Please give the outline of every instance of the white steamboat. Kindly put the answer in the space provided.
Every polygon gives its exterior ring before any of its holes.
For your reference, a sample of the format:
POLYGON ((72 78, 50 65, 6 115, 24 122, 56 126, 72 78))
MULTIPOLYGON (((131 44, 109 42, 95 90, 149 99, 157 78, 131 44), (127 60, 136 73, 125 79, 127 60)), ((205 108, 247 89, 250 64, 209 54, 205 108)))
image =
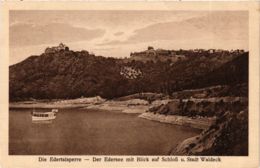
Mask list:
POLYGON ((56 115, 58 111, 58 109, 52 109, 52 111, 48 112, 32 112, 32 121, 43 121, 54 120, 56 117, 56 115))

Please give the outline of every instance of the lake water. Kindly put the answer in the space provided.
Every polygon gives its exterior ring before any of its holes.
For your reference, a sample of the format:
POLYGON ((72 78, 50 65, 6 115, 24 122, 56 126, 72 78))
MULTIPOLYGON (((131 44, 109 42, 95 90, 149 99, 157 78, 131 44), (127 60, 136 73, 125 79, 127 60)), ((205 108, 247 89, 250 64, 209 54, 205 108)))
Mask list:
POLYGON ((185 139, 199 134, 199 130, 186 127, 161 123, 140 118, 137 118, 138 114, 127 114, 116 112, 103 111, 84 109, 60 109, 56 119, 49 123, 32 123, 31 118, 31 110, 19 109, 10 109, 9 118, 9 154, 14 155, 167 155, 172 148, 185 139))

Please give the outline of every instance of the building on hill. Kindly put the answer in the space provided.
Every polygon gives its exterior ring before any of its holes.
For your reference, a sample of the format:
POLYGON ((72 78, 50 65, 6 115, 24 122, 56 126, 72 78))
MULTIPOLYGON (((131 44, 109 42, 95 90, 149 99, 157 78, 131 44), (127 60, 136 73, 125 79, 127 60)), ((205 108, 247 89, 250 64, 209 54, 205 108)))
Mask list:
POLYGON ((171 50, 159 49, 154 49, 153 47, 149 46, 147 50, 139 52, 135 52, 130 54, 130 58, 133 60, 145 62, 150 61, 168 61, 166 60, 176 61, 181 59, 185 59, 185 56, 183 55, 177 55, 175 51, 171 50))
POLYGON ((209 48, 208 53, 212 54, 215 53, 216 50, 214 49, 210 49, 209 48))
POLYGON ((45 49, 45 53, 53 53, 58 52, 62 50, 66 51, 64 50, 68 51, 69 49, 69 47, 62 43, 61 43, 57 46, 52 47, 48 47, 45 49))
POLYGON ((140 69, 136 69, 132 67, 123 67, 120 72, 120 76, 121 75, 126 78, 129 79, 135 79, 141 76, 142 74, 141 70, 140 69))
POLYGON ((171 56, 172 54, 170 50, 158 49, 154 52, 156 52, 156 55, 161 55, 164 56, 162 55, 167 56, 171 56))
POLYGON ((148 46, 148 50, 154 50, 154 48, 152 46, 148 46))

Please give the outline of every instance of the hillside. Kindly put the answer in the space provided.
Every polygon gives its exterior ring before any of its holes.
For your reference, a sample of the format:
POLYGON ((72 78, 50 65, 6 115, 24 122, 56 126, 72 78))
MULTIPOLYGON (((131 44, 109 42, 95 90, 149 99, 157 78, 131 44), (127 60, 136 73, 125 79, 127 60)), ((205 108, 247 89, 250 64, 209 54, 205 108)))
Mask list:
POLYGON ((88 52, 61 51, 56 53, 43 54, 39 56, 32 56, 17 64, 10 67, 10 98, 29 98, 31 97, 39 99, 44 98, 74 98, 84 96, 91 96, 100 95, 106 97, 115 96, 110 93, 117 82, 123 81, 123 80, 119 73, 120 69, 115 59, 93 56, 88 54, 88 52))
POLYGON ((237 113, 232 112, 228 111, 223 114, 217 118, 216 123, 211 126, 210 128, 206 129, 199 135, 185 140, 179 144, 171 152, 172 155, 212 155, 217 156, 215 155, 222 156, 248 156, 248 109, 241 109, 241 111, 237 113))
POLYGON ((38 56, 31 56, 19 63, 9 67, 10 73, 10 80, 9 84, 10 92, 10 100, 23 100, 33 98, 39 99, 72 98, 96 96, 98 95, 105 98, 115 98, 141 92, 149 92, 164 93, 170 95, 175 91, 179 91, 185 89, 189 89, 198 88, 221 84, 230 85, 248 82, 248 53, 244 52, 240 53, 223 52, 217 53, 199 53, 191 51, 177 51, 177 53, 186 55, 187 59, 175 61, 159 61, 155 62, 151 61, 145 62, 130 60, 126 62, 120 59, 102 57, 89 54, 87 51, 72 51, 67 48, 52 52, 46 52, 38 56))

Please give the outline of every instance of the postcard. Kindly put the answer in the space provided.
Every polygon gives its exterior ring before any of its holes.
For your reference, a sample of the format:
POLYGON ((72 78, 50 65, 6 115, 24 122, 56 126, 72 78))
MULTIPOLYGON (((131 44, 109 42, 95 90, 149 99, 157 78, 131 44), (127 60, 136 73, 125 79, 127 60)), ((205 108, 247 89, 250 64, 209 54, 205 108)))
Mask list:
POLYGON ((258 167, 259 161, 259 30, 259 3, 255 2, 111 2, 37 2, 23 1, 21 2, 1 2, 1 60, 0 65, 1 81, 0 144, 0 168, 56 167, 211 167, 258 167))

